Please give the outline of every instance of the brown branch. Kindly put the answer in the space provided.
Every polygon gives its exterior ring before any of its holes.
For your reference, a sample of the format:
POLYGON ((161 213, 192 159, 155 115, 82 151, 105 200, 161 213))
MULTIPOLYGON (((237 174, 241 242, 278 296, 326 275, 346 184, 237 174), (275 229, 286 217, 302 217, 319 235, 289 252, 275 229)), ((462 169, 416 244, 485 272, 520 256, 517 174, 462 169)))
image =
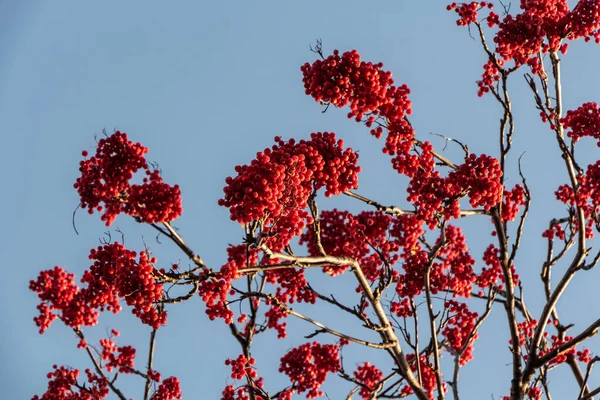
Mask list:
POLYGON ((393 356, 394 360, 397 364, 401 374, 406 380, 419 400, 428 400, 428 396, 416 379, 405 356, 396 334, 380 302, 375 297, 370 285, 365 276, 359 264, 356 260, 346 257, 300 257, 292 256, 272 251, 263 244, 260 247, 269 258, 275 258, 307 265, 327 263, 333 265, 346 265, 350 266, 366 297, 370 302, 379 321, 381 328, 378 332, 385 344, 393 344, 388 350, 393 356))
POLYGON ((321 323, 296 311, 289 307, 274 296, 258 292, 249 292, 244 294, 244 297, 249 297, 253 298, 257 297, 266 299, 273 303, 287 313, 312 324, 320 328, 324 331, 335 336, 346 339, 355 343, 368 347, 379 349, 387 349, 393 347, 393 344, 387 343, 378 344, 356 338, 332 329, 321 323))
MULTIPOLYGON (((385 206, 375 201, 354 192, 347 191, 342 194, 357 199, 369 205, 375 207, 379 211, 381 211, 389 215, 396 216, 404 214, 412 215, 416 215, 415 211, 401 209, 395 206, 385 206)), ((482 209, 471 209, 467 210, 460 210, 460 217, 464 217, 476 215, 489 215, 489 212, 482 209)))
POLYGON ((433 351, 435 371, 438 393, 438 400, 444 400, 444 392, 442 384, 440 365, 440 361, 439 346, 437 337, 436 320, 437 317, 434 315, 433 304, 431 298, 431 288, 430 281, 431 269, 438 253, 447 243, 445 236, 445 227, 443 224, 440 229, 441 231, 439 241, 429 253, 428 256, 428 262, 425 271, 425 282, 426 300, 428 309, 431 338, 433 345, 433 351))
POLYGON ((151 381, 149 372, 153 367, 153 360, 155 344, 155 339, 157 330, 153 329, 150 335, 150 339, 148 357, 147 367, 148 371, 146 378, 144 389, 144 400, 148 400, 149 398, 151 386, 151 381))

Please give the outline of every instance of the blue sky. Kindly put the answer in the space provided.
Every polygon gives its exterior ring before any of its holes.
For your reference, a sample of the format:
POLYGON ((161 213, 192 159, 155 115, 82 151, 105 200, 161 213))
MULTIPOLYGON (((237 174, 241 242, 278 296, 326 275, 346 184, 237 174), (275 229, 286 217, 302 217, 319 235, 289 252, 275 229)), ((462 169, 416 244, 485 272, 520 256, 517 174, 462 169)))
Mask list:
MULTIPOLYGON (((315 58, 308 45, 321 37, 325 51, 357 49, 366 61, 383 62, 399 83, 407 83, 412 91, 413 121, 418 137, 443 149, 443 142, 428 133, 435 132, 467 142, 472 152, 497 155, 498 108, 491 98, 477 99, 475 80, 479 78, 485 58, 477 42, 469 38, 467 30, 456 27, 454 13, 447 13, 444 1, 404 1, 205 2, 97 1, 0 1, 0 119, 3 132, 0 153, 3 221, 0 248, 3 259, 2 317, 0 321, 0 398, 23 399, 45 392, 46 374, 55 362, 84 370, 89 364, 71 332, 57 323, 40 337, 32 320, 37 302, 27 286, 40 270, 59 265, 80 276, 88 265, 87 255, 107 230, 97 217, 80 212, 75 216, 79 235, 73 231, 71 215, 79 201, 73 188, 82 149, 92 149, 95 135, 118 128, 150 148, 149 159, 159 163, 166 181, 182 186, 184 214, 175 224, 191 246, 214 268, 224 264, 227 243, 240 243, 242 230, 228 219, 228 211, 216 205, 227 177, 235 165, 249 162, 257 151, 271 145, 273 136, 303 138, 316 131, 334 131, 360 153, 361 174, 359 192, 387 204, 406 206, 405 181, 393 172, 388 158, 380 152, 383 143, 369 136, 367 129, 345 118, 346 111, 331 109, 326 114, 303 92, 300 65, 315 58)), ((511 86, 517 125, 512 164, 525 149, 524 170, 535 196, 523 251, 515 262, 527 286, 528 307, 539 314, 541 287, 538 276, 544 255, 540 234, 549 218, 566 214, 551 196, 556 187, 567 180, 552 136, 540 122, 521 74, 515 74, 511 86)), ((217 398, 230 379, 222 360, 239 355, 239 349, 221 322, 209 323, 199 298, 190 303, 170 309, 169 324, 158 333, 156 367, 163 375, 180 377, 185 398, 217 398)), ((510 371, 507 330, 502 309, 498 308, 482 328, 474 359, 460 374, 464 398, 498 398, 508 392, 510 371)), ((576 44, 563 61, 565 106, 571 109, 586 101, 597 101, 600 85, 596 73, 600 57, 598 46, 576 44)), ((272 391, 285 386, 287 379, 276 374, 279 356, 305 340, 312 327, 290 321, 290 340, 277 341, 273 334, 257 341, 255 350, 259 371, 272 391)), ((597 317, 600 307, 590 294, 596 290, 596 272, 577 277, 558 310, 580 329, 597 317)), ((125 245, 139 251, 146 242, 160 261, 169 264, 185 258, 170 243, 157 244, 154 232, 121 216, 111 228, 114 237, 117 226, 125 232, 125 245)), ((100 338, 113 327, 123 331, 119 344, 135 344, 143 353, 149 332, 124 311, 119 316, 103 316, 98 326, 87 330, 92 338, 100 338)), ((490 238, 491 224, 482 220, 461 222, 478 263, 490 238)), ((556 399, 573 392, 573 378, 561 370, 551 376, 556 399)), ((384 355, 356 350, 344 356, 349 370, 366 359, 385 365, 384 355)), ((358 211, 363 207, 345 198, 322 201, 320 208, 342 207, 358 211)), ((577 151, 586 164, 599 158, 597 146, 588 141, 577 151)), ((319 308, 311 314, 343 329, 348 322, 319 308)), ((142 386, 140 381, 124 380, 126 396, 139 398, 142 386)), ((334 382, 326 387, 331 399, 339 398, 351 388, 334 382)), ((341 292, 354 289, 352 281, 323 282, 341 292)), ((519 182, 514 167, 507 175, 509 185, 519 182)), ((458 161, 461 153, 449 145, 446 154, 458 161)))

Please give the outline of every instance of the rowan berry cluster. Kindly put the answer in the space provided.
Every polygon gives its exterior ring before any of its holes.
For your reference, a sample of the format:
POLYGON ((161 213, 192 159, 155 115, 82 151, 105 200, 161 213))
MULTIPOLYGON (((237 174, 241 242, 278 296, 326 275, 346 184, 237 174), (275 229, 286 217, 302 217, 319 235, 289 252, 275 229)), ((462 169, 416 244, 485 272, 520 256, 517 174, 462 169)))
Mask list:
MULTIPOLYGON (((446 229, 446 238, 449 243, 440 250, 439 254, 443 262, 434 262, 430 270, 430 288, 432 294, 448 290, 454 293, 454 296, 470 297, 471 287, 476 278, 472 268, 475 263, 468 251, 465 238, 460 228, 449 225, 446 229)), ((399 296, 412 298, 422 293, 425 289, 425 278, 426 268, 429 261, 428 252, 414 249, 402 254, 404 273, 398 276, 396 291, 399 296)), ((402 307, 398 311, 406 313, 406 308, 402 307)))
POLYGON ((597 144, 600 148, 600 110, 597 103, 593 102, 585 103, 575 110, 569 110, 561 121, 565 129, 570 129, 566 134, 573 139, 573 142, 577 142, 580 138, 588 136, 598 140, 597 144))
POLYGON ((565 232, 560 224, 553 224, 551 228, 547 230, 542 233, 542 237, 548 238, 550 240, 554 240, 555 236, 559 238, 561 240, 565 240, 565 232))
MULTIPOLYGON (((211 278, 204 280, 200 282, 198 291, 199 295, 206 304, 206 313, 211 320, 218 318, 223 318, 227 324, 233 323, 234 314, 228 307, 227 297, 231 290, 232 281, 239 277, 238 270, 251 265, 257 265, 258 261, 258 255, 257 251, 253 249, 249 249, 247 245, 229 246, 227 250, 228 258, 228 262, 222 266, 220 271, 211 278)), ((203 274, 208 275, 208 270, 204 270, 203 274)))
POLYGON ((567 21, 569 33, 569 39, 574 40, 583 37, 586 42, 590 41, 592 37, 594 38, 596 43, 600 43, 600 1, 596 0, 579 0, 575 8, 570 13, 567 21))
POLYGON ((462 352, 459 359, 460 365, 464 365, 473 358, 473 342, 478 338, 478 333, 474 331, 478 316, 477 312, 471 312, 465 303, 460 303, 453 300, 445 301, 445 309, 451 315, 448 320, 448 323, 442 332, 448 341, 450 347, 458 353, 462 352))
POLYGON ((364 385, 359 392, 359 396, 366 400, 371 399, 373 391, 377 389, 377 387, 384 377, 382 372, 374 365, 370 364, 368 361, 363 364, 358 366, 354 372, 354 376, 356 380, 364 385))
MULTIPOLYGON (((399 256, 395 254, 399 249, 399 245, 388 237, 388 232, 393 219, 392 217, 382 212, 365 211, 353 216, 350 212, 333 209, 322 212, 320 216, 321 243, 327 255, 349 257, 358 261, 367 279, 372 282, 379 278, 381 273, 382 257, 391 265, 395 264, 399 256), (377 249, 379 254, 373 251, 373 247, 377 249)), ((315 234, 312 225, 300 237, 300 244, 306 243, 310 256, 320 256, 315 240, 315 234)), ((344 272, 349 266, 339 266, 327 265, 323 267, 323 271, 331 276, 335 276, 344 272)))
POLYGON ((85 390, 81 390, 77 380, 81 371, 63 366, 59 367, 54 364, 53 371, 47 374, 47 378, 49 379, 47 391, 41 397, 36 395, 31 400, 54 400, 58 399, 65 400, 103 400, 109 393, 108 382, 106 378, 100 377, 88 370, 86 370, 88 385, 86 385, 85 390))
POLYGON ((478 92, 478 96, 481 97, 486 93, 490 91, 490 87, 493 87, 494 84, 501 79, 500 71, 494 62, 488 61, 483 66, 484 70, 481 80, 476 82, 479 88, 478 92))
POLYGON ((322 396, 323 392, 319 390, 321 386, 324 382, 328 373, 335 373, 339 371, 341 367, 339 355, 339 346, 335 345, 323 345, 317 342, 307 343, 291 350, 285 355, 281 359, 279 371, 285 373, 293 384, 298 393, 307 392, 306 397, 310 399, 322 396))
POLYGON ((491 10, 493 8, 493 4, 489 2, 481 1, 483 2, 475 2, 458 4, 454 2, 446 7, 447 11, 454 10, 458 14, 459 18, 456 22, 458 26, 466 26, 474 22, 477 22, 478 15, 478 11, 486 7, 491 10))
POLYGON ((91 250, 89 258, 95 262, 82 278, 82 283, 88 283, 87 291, 94 295, 92 301, 102 300, 102 295, 111 300, 116 296, 124 299, 127 305, 132 306, 132 313, 138 317, 142 322, 156 329, 162 325, 166 324, 167 313, 159 311, 155 304, 163 298, 163 285, 157 281, 160 275, 154 266, 157 262, 156 258, 150 257, 147 251, 140 252, 138 261, 135 260, 136 252, 128 250, 117 241, 91 250))
POLYGON ((512 221, 518 216, 519 206, 525 205, 525 192, 524 187, 518 184, 510 191, 504 191, 503 199, 502 214, 501 216, 503 221, 512 221))
MULTIPOLYGON (((483 258, 484 262, 489 268, 484 267, 479 275, 478 274, 474 283, 481 288, 485 288, 491 286, 499 290, 504 290, 504 284, 498 284, 498 278, 501 282, 505 282, 505 278, 501 267, 501 263, 499 257, 499 249, 492 244, 490 244, 484 252, 483 258)), ((520 277, 516 272, 516 268, 513 262, 510 267, 513 281, 513 285, 518 285, 520 277)))
MULTIPOLYGON (((537 55, 540 51, 544 53, 559 51, 563 54, 567 52, 568 46, 563 40, 576 40, 583 37, 586 42, 594 38, 596 43, 600 43, 600 2, 596 0, 580 0, 572 11, 569 8, 566 0, 522 0, 520 6, 523 12, 514 16, 507 13, 501 22, 499 15, 491 11, 486 19, 490 29, 498 24, 498 30, 493 40, 496 45, 494 52, 500 57, 489 61, 484 66, 485 70, 482 80, 478 82, 480 96, 489 91, 495 81, 499 79, 497 67, 503 66, 506 61, 514 61, 516 67, 526 64, 530 66, 534 74, 543 75, 543 67, 537 55)), ((458 26, 466 26, 477 22, 477 12, 483 8, 484 1, 459 4, 453 3, 446 8, 459 14, 458 26)), ((491 3, 487 3, 488 8, 492 8, 491 3)))
POLYGON ((151 400, 169 400, 182 399, 182 393, 180 385, 179 379, 175 377, 169 377, 162 381, 153 395, 151 400))
POLYGON ((136 349, 130 346, 117 346, 113 340, 106 338, 100 340, 101 352, 101 359, 107 362, 105 366, 107 371, 111 372, 115 367, 119 373, 132 373, 134 366, 134 360, 136 353, 136 349))
POLYGON ((297 142, 292 138, 287 142, 275 136, 276 145, 259 152, 250 165, 236 166, 237 177, 226 178, 225 197, 219 200, 219 205, 230 208, 231 219, 242 224, 247 224, 253 221, 261 221, 264 234, 275 235, 268 242, 273 250, 280 251, 288 244, 292 237, 300 235, 307 222, 311 222, 310 216, 304 209, 312 192, 324 187, 326 196, 337 195, 345 191, 357 188, 360 168, 357 164, 358 155, 349 148, 344 150, 343 140, 337 140, 334 133, 311 133, 311 139, 297 142))
POLYGON ((436 215, 441 212, 446 219, 459 217, 460 209, 459 199, 468 195, 472 207, 483 206, 485 210, 489 210, 502 200, 503 187, 501 183, 502 172, 498 160, 484 154, 477 156, 471 153, 456 170, 450 172, 446 178, 441 177, 438 171, 429 172, 425 170, 419 170, 411 180, 407 190, 409 194, 408 201, 412 202, 417 208, 417 215, 428 224, 431 230, 437 225, 436 215))
MULTIPOLYGON (((285 338, 287 335, 286 327, 287 323, 280 321, 289 315, 284 308, 280 307, 278 303, 284 305, 288 303, 301 302, 315 304, 317 297, 316 293, 310 289, 303 270, 290 268, 286 269, 270 270, 265 273, 265 281, 273 285, 277 286, 276 291, 274 296, 276 301, 269 299, 265 303, 271 307, 265 314, 269 328, 274 329, 278 332, 278 338, 285 338)), ((269 261, 275 262, 276 258, 269 261)))
MULTIPOLYGON (((81 174, 74 185, 80 196, 80 205, 91 214, 95 211, 104 212, 101 218, 107 225, 111 225, 117 215, 123 212, 129 215, 140 218, 144 222, 150 223, 170 221, 180 216, 182 212, 180 190, 178 185, 171 186, 163 182, 158 170, 151 171, 145 158, 148 149, 139 143, 133 143, 128 139, 127 134, 117 131, 111 135, 99 140, 95 155, 80 162, 80 169, 81 174), (143 184, 139 185, 130 183, 133 177, 138 170, 143 170, 147 176, 143 180, 143 184)), ((83 150, 82 155, 87 158, 88 152, 83 150)))
POLYGON ((301 67, 306 94, 312 96, 317 102, 331 104, 339 108, 350 105, 348 117, 360 122, 366 116, 365 125, 371 128, 371 135, 381 139, 384 128, 388 131, 384 153, 395 156, 392 161, 393 167, 400 173, 407 171, 414 171, 414 164, 419 162, 415 155, 409 154, 413 144, 414 131, 405 117, 412 113, 411 102, 408 98, 411 90, 405 85, 395 86, 391 71, 384 71, 382 63, 374 64, 360 60, 360 56, 356 50, 345 52, 340 56, 339 51, 334 50, 333 54, 322 60, 317 60, 312 64, 306 63, 301 67))
MULTIPOLYGON (((593 238, 594 234, 593 227, 597 219, 598 207, 600 207, 600 160, 595 163, 588 165, 585 174, 577 176, 578 184, 576 193, 570 185, 560 185, 555 194, 557 199, 562 202, 572 207, 576 205, 583 210, 585 219, 585 228, 586 238, 593 238)), ((573 232, 579 231, 578 220, 571 221, 573 232)), ((544 231, 545 237, 550 237, 550 232, 544 231)))
POLYGON ((233 379, 240 380, 247 376, 252 379, 256 379, 257 374, 253 366, 255 363, 255 358, 247 358, 245 355, 241 354, 235 359, 226 359, 225 365, 230 366, 232 371, 231 376, 233 379))
POLYGON ((42 302, 37 307, 41 314, 33 319, 42 333, 48 328, 53 320, 60 318, 68 327, 92 326, 97 323, 99 312, 105 309, 118 313, 121 309, 118 299, 123 298, 128 306, 132 306, 132 312, 144 323, 156 328, 166 323, 167 312, 159 312, 155 303, 163 298, 162 284, 156 282, 156 271, 153 265, 157 260, 149 257, 145 251, 140 254, 139 261, 135 261, 136 253, 125 248, 120 243, 114 242, 91 250, 89 258, 95 262, 85 273, 80 281, 88 286, 81 288, 76 285, 73 274, 69 274, 61 268, 57 266, 50 270, 42 271, 36 280, 30 282, 29 288, 36 293, 42 302))
POLYGON ((528 389, 527 394, 528 397, 533 400, 541 400, 542 396, 542 391, 539 387, 535 386, 533 386, 528 389))

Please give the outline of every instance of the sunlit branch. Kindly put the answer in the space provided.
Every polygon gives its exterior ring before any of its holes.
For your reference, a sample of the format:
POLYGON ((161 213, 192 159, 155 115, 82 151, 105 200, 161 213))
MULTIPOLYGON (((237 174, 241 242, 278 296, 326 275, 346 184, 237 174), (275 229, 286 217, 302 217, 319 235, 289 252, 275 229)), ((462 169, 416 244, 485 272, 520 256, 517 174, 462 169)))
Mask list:
POLYGON ((378 332, 386 344, 394 345, 388 349, 393 355, 403 377, 405 378, 419 400, 428 400, 428 396, 419 384, 410 368, 396 334, 380 302, 375 296, 359 264, 356 260, 346 257, 300 257, 292 256, 269 250, 264 244, 259 247, 269 258, 277 258, 285 261, 289 261, 309 265, 326 263, 332 265, 349 265, 365 295, 373 307, 375 313, 379 321, 381 328, 378 332))
MULTIPOLYGON (((412 215, 416 215, 416 212, 413 210, 404 210, 399 208, 395 206, 385 206, 377 202, 352 191, 347 191, 342 194, 357 199, 369 205, 375 207, 379 211, 381 211, 389 215, 396 216, 404 214, 412 215)), ((460 210, 460 217, 464 217, 476 215, 488 215, 491 213, 482 209, 472 209, 468 210, 460 210)))
POLYGON ((255 298, 262 298, 268 300, 280 308, 287 313, 312 324, 322 329, 323 331, 338 337, 343 338, 364 346, 379 349, 385 349, 393 347, 394 343, 384 343, 380 344, 358 339, 349 335, 334 330, 319 322, 296 311, 289 307, 274 296, 258 292, 248 292, 243 295, 244 297, 255 298))
POLYGON ((438 392, 438 400, 444 400, 444 392, 442 384, 440 364, 440 358, 437 335, 436 322, 436 317, 434 314, 433 305, 431 297, 431 284, 430 280, 431 270, 437 254, 447 243, 445 236, 445 225, 440 228, 441 233, 438 244, 436 245, 428 255, 428 262, 425 271, 425 284, 426 298, 428 310, 431 339, 433 344, 433 351, 435 372, 438 392))
POLYGON ((150 335, 150 340, 148 354, 148 360, 147 364, 148 374, 147 373, 144 389, 144 400, 148 400, 149 398, 151 386, 151 381, 149 372, 153 367, 153 360, 155 344, 155 339, 157 330, 154 328, 150 335))

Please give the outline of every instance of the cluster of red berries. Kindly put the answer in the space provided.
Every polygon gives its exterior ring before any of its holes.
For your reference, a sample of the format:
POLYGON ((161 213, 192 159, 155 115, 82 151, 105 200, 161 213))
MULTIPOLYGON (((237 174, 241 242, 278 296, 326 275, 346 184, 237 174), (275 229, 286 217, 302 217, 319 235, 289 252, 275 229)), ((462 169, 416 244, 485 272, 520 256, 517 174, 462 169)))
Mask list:
MULTIPOLYGON (((154 266, 157 262, 156 258, 150 257, 147 251, 140 252, 138 261, 135 260, 136 252, 127 249, 117 241, 91 250, 89 258, 95 262, 84 274, 81 281, 88 284, 87 290, 94 295, 90 304, 101 306, 102 302, 112 305, 116 296, 125 300, 126 304, 132 307, 132 313, 138 317, 144 323, 156 329, 162 325, 166 324, 167 313, 159 311, 156 305, 163 297, 163 285, 157 281, 159 275, 154 266)), ((113 312, 118 312, 119 308, 114 307, 113 312)))
POLYGON ((253 366, 256 361, 254 358, 247 358, 245 355, 241 354, 235 359, 226 359, 225 365, 230 366, 232 371, 231 376, 234 379, 239 380, 243 379, 247 376, 254 380, 258 375, 253 366))
POLYGON ((561 121, 565 129, 570 129, 566 134, 573 139, 573 142, 577 142, 581 137, 591 137, 598 140, 597 144, 600 148, 600 110, 597 103, 593 102, 585 103, 575 110, 569 110, 561 121))
MULTIPOLYGON (((479 11, 484 8, 493 9, 493 4, 490 2, 481 1, 483 2, 475 2, 458 4, 454 2, 446 7, 447 11, 454 10, 458 14, 459 18, 456 22, 458 26, 466 26, 477 21, 479 11)), ((491 12, 492 14, 496 13, 491 12)))
POLYGON ((169 400, 182 399, 182 393, 180 385, 179 379, 175 377, 170 377, 163 380, 160 384, 157 389, 152 396, 152 400, 169 400))
POLYGON ((490 244, 484 252, 483 259, 485 263, 489 268, 483 267, 481 273, 477 277, 476 282, 477 286, 483 288, 496 285, 499 278, 501 278, 503 275, 499 258, 499 250, 494 244, 490 244))
POLYGON ((267 300, 267 305, 270 305, 270 309, 265 312, 265 316, 267 319, 267 327, 270 329, 275 329, 277 332, 277 336, 279 339, 283 339, 287 337, 287 322, 283 322, 280 320, 287 318, 288 314, 286 310, 269 300, 267 300))
MULTIPOLYGON (((309 215, 304 209, 313 190, 317 190, 324 187, 326 197, 337 195, 345 191, 357 188, 360 168, 357 164, 358 155, 349 148, 344 150, 343 140, 337 140, 334 133, 311 133, 311 139, 297 142, 292 138, 286 143, 279 137, 274 137, 277 144, 258 153, 250 165, 236 166, 237 177, 226 178, 227 185, 224 189, 225 197, 219 200, 219 205, 229 207, 232 220, 245 224, 255 221, 261 221, 264 228, 264 233, 289 238, 300 235, 307 221, 311 222, 309 215)), ((284 248, 288 243, 280 238, 275 239, 271 238, 271 244, 276 245, 278 251, 284 248)))
MULTIPOLYGON (((249 249, 247 245, 229 246, 227 250, 228 256, 228 262, 222 266, 220 271, 215 274, 214 278, 204 280, 200 282, 198 291, 199 295, 206 304, 206 313, 212 321, 217 318, 223 318, 227 324, 233 323, 234 314, 228 307, 227 297, 231 290, 232 281, 239 277, 238 270, 249 265, 257 265, 258 261, 258 254, 256 250, 249 249)), ((203 272, 208 275, 208 269, 203 272)))
POLYGON ((476 332, 472 338, 470 336, 475 326, 478 316, 476 312, 470 311, 466 304, 457 302, 453 300, 445 301, 445 307, 450 316, 447 324, 442 333, 447 339, 450 346, 454 351, 459 352, 465 347, 464 353, 462 353, 459 360, 460 365, 464 365, 473 358, 473 342, 479 336, 476 332))
POLYGON ((541 400, 543 392, 541 391, 543 390, 536 386, 532 386, 528 389, 527 394, 527 396, 532 400, 541 400))
POLYGON ((92 326, 97 323, 99 312, 107 309, 115 313, 121 310, 119 298, 125 299, 126 304, 132 307, 132 312, 144 323, 156 328, 166 323, 167 313, 158 311, 155 303, 163 298, 162 284, 155 282, 154 258, 149 259, 146 252, 140 253, 139 262, 135 261, 136 253, 125 248, 120 243, 114 242, 91 250, 89 258, 94 261, 90 269, 85 272, 81 281, 88 286, 81 289, 75 284, 74 275, 68 273, 58 266, 53 269, 42 271, 36 280, 30 282, 29 288, 36 293, 42 302, 37 307, 41 314, 33 319, 42 334, 58 316, 68 327, 92 326))
POLYGON ((89 370, 86 370, 89 385, 85 386, 85 390, 81 390, 77 380, 81 371, 63 366, 59 367, 54 364, 53 371, 47 374, 47 378, 49 379, 47 391, 41 397, 36 395, 31 400, 54 400, 58 399, 71 400, 103 400, 109 393, 108 382, 106 378, 100 377, 89 370))
POLYGON ((332 104, 339 108, 349 105, 350 109, 348 117, 360 122, 366 116, 365 125, 371 129, 371 135, 381 139, 384 128, 388 131, 384 153, 394 156, 392 160, 393 167, 401 174, 406 170, 411 171, 410 166, 416 163, 417 156, 409 154, 412 148, 414 136, 414 131, 405 117, 412 113, 411 102, 408 98, 411 90, 405 85, 395 86, 391 71, 384 71, 382 63, 375 64, 362 61, 356 49, 340 55, 336 49, 333 53, 323 60, 317 60, 312 64, 306 63, 301 67, 306 94, 311 96, 318 102, 332 104))
MULTIPOLYGON (((171 221, 182 214, 181 195, 178 185, 171 186, 163 182, 158 171, 151 171, 145 159, 148 149, 139 143, 133 143, 128 139, 127 134, 116 131, 114 134, 99 140, 95 155, 80 162, 80 169, 81 175, 74 185, 80 196, 80 205, 91 214, 96 210, 104 213, 101 218, 107 225, 111 225, 117 215, 123 212, 139 218, 144 222, 150 223, 171 221), (135 173, 140 170, 144 170, 147 176, 143 180, 143 185, 135 185, 130 183, 135 173)), ((82 155, 87 158, 88 152, 83 150, 82 155)))
MULTIPOLYGON (((500 58, 495 60, 498 66, 502 66, 505 61, 513 60, 516 67, 526 64, 530 66, 534 74, 543 74, 543 68, 537 55, 540 51, 544 53, 559 51, 565 55, 568 48, 568 43, 563 43, 564 39, 575 40, 583 37, 586 42, 594 38, 596 43, 600 43, 600 0, 580 0, 572 11, 569 8, 566 0, 522 0, 520 6, 522 13, 514 15, 507 14, 501 22, 499 16, 491 10, 486 19, 490 28, 498 25, 498 30, 493 40, 496 44, 495 52, 500 58)), ((457 12, 460 18, 456 23, 461 26, 466 26, 477 22, 477 12, 483 8, 484 4, 491 9, 491 3, 481 2, 472 2, 459 5, 453 3, 446 8, 457 12)), ((478 82, 479 89, 478 95, 483 96, 498 78, 496 68, 491 68, 493 63, 489 60, 485 66, 486 71, 483 75, 483 80, 478 82)))
MULTIPOLYGON (((528 346, 528 341, 532 338, 534 333, 537 326, 538 320, 533 319, 529 321, 524 321, 517 324, 519 343, 520 346, 528 346)), ((512 340, 509 340, 509 344, 513 345, 512 344, 512 340)), ((545 332, 545 336, 547 336, 548 332, 545 332)), ((524 357, 527 358, 526 354, 524 357)))
MULTIPOLYGON (((470 297, 471 287, 476 278, 472 268, 475 262, 469 253, 465 238, 460 228, 449 225, 446 229, 446 238, 449 243, 440 250, 439 255, 443 261, 439 262, 434 262, 430 271, 430 288, 432 293, 436 294, 441 291, 449 290, 453 292, 455 297, 459 296, 470 297)), ((419 248, 414 248, 402 254, 404 273, 398 276, 396 291, 399 296, 412 298, 425 290, 425 274, 426 266, 429 261, 427 252, 419 248)), ((398 311, 404 314, 398 316, 407 316, 411 314, 407 308, 398 305, 398 311)))
POLYGON ((61 320, 68 326, 74 328, 83 325, 95 325, 97 321, 98 312, 88 306, 86 302, 80 300, 81 297, 79 288, 75 283, 74 274, 69 274, 60 267, 56 266, 50 270, 41 271, 37 279, 29 282, 29 289, 36 292, 41 302, 37 307, 39 315, 34 318, 34 322, 39 328, 40 334, 45 332, 53 321, 60 316, 61 320))
MULTIPOLYGON (((380 255, 384 257, 390 265, 396 264, 399 255, 393 254, 398 252, 399 248, 398 244, 390 238, 388 234, 393 218, 385 213, 368 211, 354 215, 349 212, 334 210, 323 211, 320 216, 321 242, 326 253, 333 256, 345 256, 357 260, 361 266, 368 280, 373 282, 380 277, 382 263, 380 255), (371 245, 379 250, 379 255, 373 251, 371 245)), ((316 245, 314 230, 310 225, 300 238, 300 244, 306 243, 310 256, 320 256, 316 245)), ((327 265, 323 267, 323 272, 333 276, 343 273, 349 266, 337 266, 327 265)))
MULTIPOLYGON (((256 394, 256 389, 249 389, 249 385, 240 385, 237 389, 232 385, 227 385, 223 391, 222 394, 221 400, 251 400, 251 397, 249 393, 250 390, 253 390, 254 395, 252 398, 259 400, 266 400, 262 395, 256 394)), ((293 389, 287 389, 289 390, 284 390, 278 393, 277 400, 292 400, 293 389)), ((253 383, 261 389, 263 385, 263 379, 261 378, 253 383)))
POLYGON ((551 228, 547 230, 542 233, 542 237, 548 238, 550 240, 554 240, 555 236, 559 238, 560 240, 564 240, 565 238, 565 232, 561 225, 559 224, 553 224, 551 228))
POLYGON ((363 399, 367 400, 372 398, 372 394, 384 377, 382 371, 378 369, 375 365, 370 364, 368 361, 363 364, 358 366, 356 371, 354 371, 354 376, 356 380, 364 385, 360 390, 359 394, 363 399))
POLYGON ((574 9, 569 14, 568 19, 569 39, 574 40, 583 37, 586 42, 590 41, 592 37, 594 38, 596 43, 600 43, 600 1, 596 0, 580 0, 574 9))
POLYGON ((501 79, 500 71, 494 62, 488 61, 483 66, 484 70, 481 80, 477 81, 477 84, 479 88, 478 92, 478 96, 481 97, 486 93, 490 91, 490 87, 492 87, 495 83, 501 79))
POLYGON ((395 87, 391 72, 382 70, 383 63, 374 64, 360 60, 360 56, 356 50, 348 51, 340 55, 338 50, 334 50, 333 54, 322 60, 316 60, 313 64, 305 63, 301 68, 306 95, 312 96, 317 102, 329 103, 341 108, 349 104, 351 111, 348 116, 360 122, 365 114, 376 116, 389 117, 389 108, 402 109, 404 113, 410 113, 411 102, 406 97, 410 92, 406 86, 395 87))
POLYGON ((471 153, 456 170, 450 172, 447 177, 441 177, 438 171, 419 170, 412 178, 407 189, 409 195, 407 199, 417 207, 417 214, 432 230, 437 224, 436 214, 441 213, 447 218, 458 218, 460 213, 459 199, 468 195, 470 204, 474 207, 483 206, 485 210, 489 210, 501 201, 504 187, 501 183, 502 172, 498 160, 484 154, 477 156, 471 153))
MULTIPOLYGON (((475 277, 475 284, 481 288, 485 288, 491 286, 493 286, 502 291, 505 285, 497 283, 499 278, 502 283, 505 280, 499 257, 499 249, 494 244, 490 244, 484 252, 483 258, 484 262, 489 268, 483 267, 481 273, 475 277)), ((520 277, 516 272, 515 264, 510 264, 511 272, 514 285, 518 285, 520 277)))
POLYGON ((339 371, 341 367, 339 355, 339 346, 335 345, 323 345, 317 342, 311 342, 292 349, 285 355, 281 359, 279 371, 285 373, 290 379, 298 393, 307 392, 306 397, 310 399, 322 396, 323 392, 319 390, 321 386, 325 381, 328 373, 335 373, 339 371))
POLYGON ((106 338, 100 340, 101 352, 101 359, 107 362, 105 366, 107 371, 111 372, 115 367, 119 373, 132 373, 134 366, 134 361, 136 353, 136 349, 131 346, 117 346, 113 340, 106 338))
POLYGON ((519 206, 525 205, 525 192, 523 187, 519 183, 510 191, 504 191, 502 211, 502 221, 513 221, 517 217, 519 210, 519 206))

